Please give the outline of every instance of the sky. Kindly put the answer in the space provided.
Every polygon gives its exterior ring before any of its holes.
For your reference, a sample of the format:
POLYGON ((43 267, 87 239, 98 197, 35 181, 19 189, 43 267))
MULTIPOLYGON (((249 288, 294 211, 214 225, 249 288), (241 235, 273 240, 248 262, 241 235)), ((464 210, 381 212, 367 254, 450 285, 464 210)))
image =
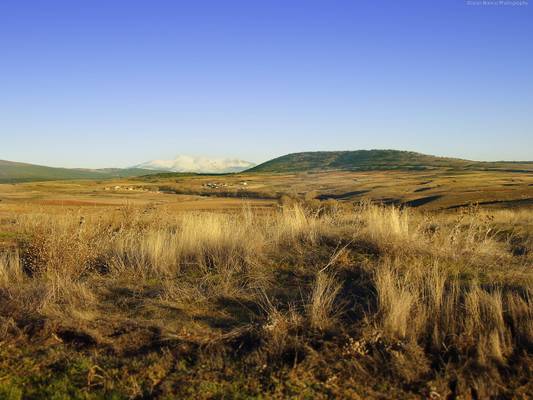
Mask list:
POLYGON ((533 4, 491 5, 464 0, 223 0, 75 0, 1 0, 0 5, 0 159, 66 167, 126 167, 153 159, 170 159, 179 154, 234 157, 258 163, 291 152, 323 150, 396 149, 479 160, 533 160, 533 4))

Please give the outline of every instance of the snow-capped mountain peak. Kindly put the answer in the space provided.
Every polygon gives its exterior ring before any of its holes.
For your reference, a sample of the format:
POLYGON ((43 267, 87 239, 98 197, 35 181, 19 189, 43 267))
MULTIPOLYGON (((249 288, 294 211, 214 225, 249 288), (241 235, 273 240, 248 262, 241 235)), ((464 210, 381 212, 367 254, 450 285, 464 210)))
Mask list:
POLYGON ((202 156, 196 156, 180 155, 172 160, 153 160, 134 166, 138 168, 175 172, 213 173, 218 173, 239 172, 255 166, 255 164, 250 162, 232 158, 213 158, 202 156))

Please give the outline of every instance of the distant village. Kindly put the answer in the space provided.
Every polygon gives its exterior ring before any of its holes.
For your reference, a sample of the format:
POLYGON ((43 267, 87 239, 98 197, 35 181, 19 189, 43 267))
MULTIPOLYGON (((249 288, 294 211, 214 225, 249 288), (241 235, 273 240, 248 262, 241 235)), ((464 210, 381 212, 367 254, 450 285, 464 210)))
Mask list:
MULTIPOLYGON (((164 191, 150 189, 143 186, 129 186, 115 185, 113 186, 108 186, 104 187, 104 191, 111 191, 122 192, 126 191, 137 192, 153 192, 160 193, 164 191)), ((213 189, 219 189, 236 186, 232 184, 228 185, 227 183, 223 182, 209 182, 202 184, 202 188, 213 189)), ((244 189, 248 186, 248 182, 244 181, 240 181, 237 185, 244 189)))
POLYGON ((107 186, 103 189, 106 191, 128 191, 145 192, 149 192, 150 190, 144 187, 136 186, 124 186, 116 185, 114 186, 107 186))
MULTIPOLYGON (((202 185, 202 187, 204 187, 212 189, 218 189, 228 187, 228 184, 226 183, 219 183, 213 182, 209 182, 202 185)), ((243 181, 238 184, 242 186, 246 186, 249 184, 245 181, 243 181)))

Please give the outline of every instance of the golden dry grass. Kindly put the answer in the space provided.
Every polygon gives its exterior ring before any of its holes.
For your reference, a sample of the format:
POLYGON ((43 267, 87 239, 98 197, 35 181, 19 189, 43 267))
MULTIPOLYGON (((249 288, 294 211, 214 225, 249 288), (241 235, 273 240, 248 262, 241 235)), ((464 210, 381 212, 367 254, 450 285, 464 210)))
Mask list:
POLYGON ((0 257, 0 314, 2 343, 17 343, 25 354, 1 352, 0 393, 21 393, 28 397, 51 386, 35 377, 56 367, 58 357, 89 359, 93 365, 79 371, 62 370, 75 396, 173 397, 237 397, 237 393, 270 397, 388 397, 458 396, 483 398, 490 396, 519 397, 531 389, 533 330, 533 212, 529 210, 488 210, 473 208, 444 213, 423 213, 407 208, 379 206, 366 202, 353 205, 334 202, 297 202, 285 200, 277 210, 262 214, 247 206, 237 213, 194 212, 172 213, 165 209, 132 205, 102 212, 28 213, 12 215, 4 221, 17 236, 17 246, 4 249, 0 257), (95 387, 75 377, 94 373, 94 365, 103 370, 95 387), (30 359, 35 366, 35 372, 20 372, 15 366, 30 359), (130 371, 128 380, 118 373, 119 364, 130 371))

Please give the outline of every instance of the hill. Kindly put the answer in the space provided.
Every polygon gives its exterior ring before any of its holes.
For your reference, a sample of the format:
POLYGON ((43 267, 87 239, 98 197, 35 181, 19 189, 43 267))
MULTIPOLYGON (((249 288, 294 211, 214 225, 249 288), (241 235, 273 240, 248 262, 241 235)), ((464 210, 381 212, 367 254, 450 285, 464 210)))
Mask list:
POLYGON ((154 172, 149 170, 134 168, 123 169, 117 168, 93 169, 74 169, 50 167, 24 163, 0 160, 0 183, 13 183, 37 181, 60 180, 87 179, 104 179, 124 177, 131 177, 150 174, 154 172))
POLYGON ((328 151, 293 153, 276 158, 251 168, 246 172, 295 172, 337 170, 379 170, 414 169, 418 170, 440 168, 475 170, 508 170, 533 171, 533 162, 482 162, 428 155, 410 151, 388 150, 358 150, 354 151, 328 151))

